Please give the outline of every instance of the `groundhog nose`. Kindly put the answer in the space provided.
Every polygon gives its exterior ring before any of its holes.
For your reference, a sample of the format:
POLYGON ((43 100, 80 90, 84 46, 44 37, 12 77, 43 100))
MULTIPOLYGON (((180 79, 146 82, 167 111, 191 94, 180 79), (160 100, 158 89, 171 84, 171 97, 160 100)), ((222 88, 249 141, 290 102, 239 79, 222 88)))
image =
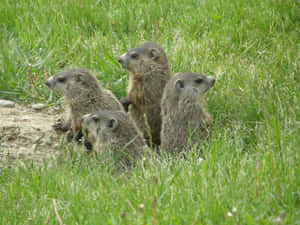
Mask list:
POLYGON ((216 80, 214 80, 216 79, 210 76, 208 76, 208 80, 209 84, 211 87, 214 86, 216 80))
POLYGON ((122 68, 127 69, 127 64, 126 60, 124 60, 122 56, 118 59, 119 64, 120 63, 122 67, 122 68))
POLYGON ((45 84, 45 86, 46 84, 49 88, 50 86, 51 85, 49 81, 46 81, 45 84))

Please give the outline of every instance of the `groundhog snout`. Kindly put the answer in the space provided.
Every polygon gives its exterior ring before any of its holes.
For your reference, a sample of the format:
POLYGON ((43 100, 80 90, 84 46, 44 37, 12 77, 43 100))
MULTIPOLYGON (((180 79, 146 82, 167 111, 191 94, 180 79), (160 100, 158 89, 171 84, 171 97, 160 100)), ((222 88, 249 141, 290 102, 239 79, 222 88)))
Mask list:
POLYGON ((209 82, 210 87, 213 87, 215 83, 216 80, 214 80, 216 79, 210 76, 207 77, 207 78, 209 82))
POLYGON ((52 86, 51 78, 49 79, 45 82, 45 85, 49 87, 50 89, 52 86))
POLYGON ((120 57, 118 61, 124 69, 127 69, 127 63, 126 65, 125 60, 121 59, 120 57))
POLYGON ((55 80, 53 76, 49 78, 48 78, 46 82, 45 81, 45 86, 46 84, 49 88, 53 89, 54 84, 55 80))
POLYGON ((127 69, 128 68, 127 64, 126 55, 124 54, 118 58, 118 61, 124 69, 127 69))

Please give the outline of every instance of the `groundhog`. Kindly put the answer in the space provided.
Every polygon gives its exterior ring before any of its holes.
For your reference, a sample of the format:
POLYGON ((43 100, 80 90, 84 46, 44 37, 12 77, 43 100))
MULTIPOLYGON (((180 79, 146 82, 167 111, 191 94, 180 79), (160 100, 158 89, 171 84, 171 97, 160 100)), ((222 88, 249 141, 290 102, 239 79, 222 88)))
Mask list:
POLYGON ((79 69, 72 69, 62 72, 60 72, 51 77, 46 81, 46 85, 55 92, 64 96, 64 104, 67 110, 68 114, 67 123, 59 123, 54 125, 54 129, 59 129, 65 131, 69 129, 73 129, 71 135, 68 135, 68 140, 72 139, 73 135, 77 140, 81 138, 82 134, 81 132, 82 124, 82 116, 86 114, 94 112, 98 110, 123 110, 121 103, 117 99, 110 91, 103 88, 99 83, 95 76, 93 76, 88 70, 77 68, 79 69))
POLYGON ((148 149, 145 144, 144 140, 134 124, 130 119, 127 113, 123 111, 107 111, 105 110, 85 115, 83 123, 84 129, 86 132, 86 139, 92 143, 94 151, 98 153, 106 153, 110 150, 117 163, 120 162, 124 165, 133 165, 135 161, 139 159, 148 149))
POLYGON ((194 143, 198 140, 207 136, 207 127, 210 122, 210 116, 205 110, 203 96, 210 88, 214 86, 215 78, 196 73, 176 73, 167 84, 164 91, 161 106, 162 114, 161 149, 171 152, 181 152, 190 147, 190 143, 194 143))
POLYGON ((156 145, 160 145, 161 118, 160 113, 161 111, 160 106, 163 90, 167 82, 171 77, 171 72, 169 66, 167 57, 163 49, 158 45, 154 43, 148 43, 130 50, 119 58, 119 62, 123 68, 129 70, 129 78, 127 90, 127 98, 120 101, 125 105, 125 107, 129 105, 128 110, 130 116, 149 144, 150 139, 149 130, 151 135, 152 143, 156 145))

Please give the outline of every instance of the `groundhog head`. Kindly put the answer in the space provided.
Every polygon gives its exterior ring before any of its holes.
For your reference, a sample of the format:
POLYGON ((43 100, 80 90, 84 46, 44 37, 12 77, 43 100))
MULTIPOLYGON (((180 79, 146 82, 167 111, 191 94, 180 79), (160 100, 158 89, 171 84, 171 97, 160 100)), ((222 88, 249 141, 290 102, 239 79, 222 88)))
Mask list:
POLYGON ((95 89, 97 85, 97 80, 89 71, 82 69, 73 69, 61 72, 60 72, 51 77, 47 80, 45 84, 56 93, 63 95, 67 97, 72 98, 90 90, 95 90, 95 89))
POLYGON ((114 137, 118 127, 119 127, 119 122, 117 118, 112 112, 108 111, 100 111, 92 113, 83 116, 83 126, 85 130, 88 140, 94 143, 98 140, 98 141, 103 142, 101 143, 107 142, 114 137))
POLYGON ((118 60, 124 69, 126 69, 133 74, 142 75, 148 71, 156 70, 155 69, 155 67, 159 67, 159 65, 164 66, 168 65, 168 61, 166 55, 164 51, 158 44, 154 43, 147 43, 135 48, 134 48, 130 50, 121 56, 120 56, 118 60))
POLYGON ((173 87, 169 87, 175 91, 171 95, 178 96, 183 96, 191 98, 196 98, 200 96, 200 97, 212 87, 214 86, 215 80, 213 77, 200 74, 196 73, 176 73, 170 82, 173 87))

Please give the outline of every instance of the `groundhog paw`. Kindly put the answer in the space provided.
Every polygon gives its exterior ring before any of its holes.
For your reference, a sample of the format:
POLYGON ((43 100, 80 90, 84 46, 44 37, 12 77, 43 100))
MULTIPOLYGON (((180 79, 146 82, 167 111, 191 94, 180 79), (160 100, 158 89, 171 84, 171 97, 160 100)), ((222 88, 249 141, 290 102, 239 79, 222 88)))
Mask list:
POLYGON ((55 129, 53 130, 59 131, 66 132, 71 129, 70 123, 66 123, 62 122, 59 118, 59 121, 58 119, 52 127, 55 129))
POLYGON ((131 104, 133 103, 129 101, 128 98, 124 97, 126 98, 122 98, 120 101, 121 105, 122 104, 125 111, 128 112, 128 111, 130 104, 131 104))

